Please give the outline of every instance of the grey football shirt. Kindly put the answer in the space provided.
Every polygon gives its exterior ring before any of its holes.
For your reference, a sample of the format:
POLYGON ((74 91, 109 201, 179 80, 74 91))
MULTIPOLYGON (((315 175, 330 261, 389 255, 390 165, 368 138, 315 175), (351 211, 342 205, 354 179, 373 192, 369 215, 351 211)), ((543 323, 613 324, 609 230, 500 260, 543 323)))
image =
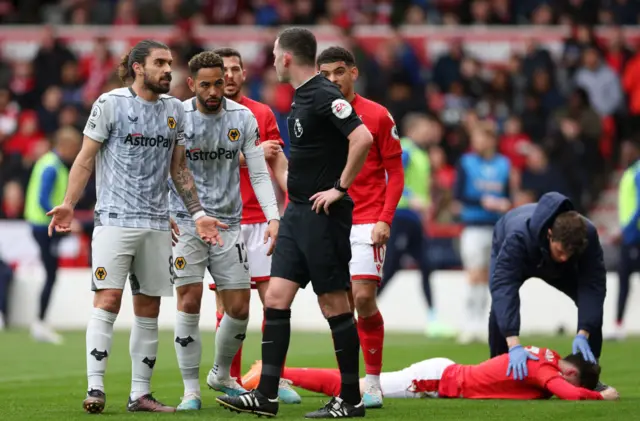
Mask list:
POLYGON ((103 144, 96 158, 96 173, 97 203, 95 209, 96 224, 101 225, 162 230, 169 230, 169 212, 166 180, 169 175, 171 159, 175 144, 184 145, 184 109, 180 100, 164 94, 155 102, 149 102, 139 97, 129 88, 120 88, 101 95, 94 104, 84 130, 84 135, 103 144))
MULTIPOLYGON (((239 225, 242 214, 242 201, 240 191, 240 151, 244 154, 250 174, 251 181, 261 206, 269 219, 279 219, 277 204, 273 187, 264 157, 263 149, 259 145, 259 133, 256 118, 248 108, 228 99, 223 99, 220 112, 216 114, 204 114, 197 110, 196 97, 184 102, 186 155, 189 168, 195 179, 198 195, 207 215, 212 216, 229 225, 239 225)), ((175 188, 173 182, 169 179, 170 193, 170 207, 172 216, 180 223, 194 224, 175 188)))

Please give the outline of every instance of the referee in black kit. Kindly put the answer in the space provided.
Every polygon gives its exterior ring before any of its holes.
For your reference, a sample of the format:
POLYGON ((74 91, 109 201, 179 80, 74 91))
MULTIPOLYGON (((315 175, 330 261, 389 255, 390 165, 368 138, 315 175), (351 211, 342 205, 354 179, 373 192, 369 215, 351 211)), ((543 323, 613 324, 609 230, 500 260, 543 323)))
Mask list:
POLYGON ((226 395, 216 400, 230 410, 274 417, 278 411, 278 384, 290 341, 291 304, 299 288, 304 288, 310 281, 317 296, 319 305, 331 328, 338 363, 342 378, 341 393, 320 410, 307 414, 306 418, 341 418, 362 417, 365 413, 359 389, 359 340, 347 293, 350 286, 349 262, 351 258, 350 236, 353 202, 346 192, 364 163, 373 139, 371 134, 342 95, 338 87, 316 72, 315 61, 317 46, 316 39, 310 31, 300 28, 288 28, 279 34, 274 46, 275 66, 280 81, 290 83, 296 90, 288 123, 290 150, 288 181, 289 204, 281 221, 277 245, 272 262, 271 277, 265 298, 265 325, 262 343, 262 371, 259 385, 256 390, 234 397, 226 395))

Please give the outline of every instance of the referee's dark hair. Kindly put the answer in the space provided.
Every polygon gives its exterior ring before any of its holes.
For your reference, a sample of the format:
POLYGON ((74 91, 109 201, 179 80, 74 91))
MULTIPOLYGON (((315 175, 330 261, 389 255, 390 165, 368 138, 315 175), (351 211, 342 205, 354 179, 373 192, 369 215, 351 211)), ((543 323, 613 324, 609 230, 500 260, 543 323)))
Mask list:
POLYGON ((339 62, 343 62, 349 67, 354 67, 356 64, 354 55, 348 50, 342 47, 338 46, 333 46, 326 49, 321 52, 317 59, 317 65, 327 64, 339 62))
POLYGON ((315 67, 317 50, 317 41, 312 32, 304 28, 293 27, 285 29, 278 35, 278 46, 284 51, 290 52, 293 56, 295 61, 301 65, 311 66, 315 67))
POLYGON ((165 44, 161 42, 153 40, 144 40, 139 42, 126 54, 122 58, 118 68, 118 76, 125 85, 130 79, 135 81, 135 73, 133 69, 133 64, 138 63, 144 66, 146 58, 151 54, 151 50, 160 49, 169 50, 169 47, 165 44))
POLYGON ((205 68, 220 68, 224 73, 224 63, 222 57, 214 52, 210 51, 204 51, 192 57, 188 63, 189 70, 192 76, 196 76, 199 70, 205 68))
POLYGON ((213 50, 213 52, 223 58, 237 57, 239 60, 240 67, 243 69, 244 68, 243 64, 242 57, 239 51, 233 48, 227 47, 223 47, 225 48, 220 48, 213 50))

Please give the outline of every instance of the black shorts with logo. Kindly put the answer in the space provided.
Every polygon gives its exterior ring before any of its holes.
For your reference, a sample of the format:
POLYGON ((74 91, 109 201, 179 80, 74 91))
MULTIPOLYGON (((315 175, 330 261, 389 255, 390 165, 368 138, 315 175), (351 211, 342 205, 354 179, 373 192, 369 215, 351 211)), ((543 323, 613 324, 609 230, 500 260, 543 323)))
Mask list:
POLYGON ((316 295, 342 290, 348 290, 350 286, 349 264, 351 256, 350 234, 352 223, 353 202, 347 197, 331 205, 328 216, 323 212, 317 214, 311 208, 311 204, 289 203, 280 224, 278 239, 271 266, 271 276, 283 278, 298 283, 303 289, 310 281, 316 295))

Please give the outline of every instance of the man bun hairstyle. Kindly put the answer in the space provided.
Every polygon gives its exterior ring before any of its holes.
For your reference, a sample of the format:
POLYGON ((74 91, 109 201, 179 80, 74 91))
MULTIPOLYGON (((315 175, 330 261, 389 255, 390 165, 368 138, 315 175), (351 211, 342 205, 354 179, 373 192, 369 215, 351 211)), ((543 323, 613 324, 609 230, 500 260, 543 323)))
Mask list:
POLYGON ((339 62, 344 62, 347 66, 352 67, 356 65, 355 58, 353 54, 348 50, 342 47, 338 46, 333 46, 326 49, 321 52, 317 59, 317 63, 318 67, 323 64, 327 64, 339 62))
POLYGON ((551 240, 561 243, 567 253, 579 255, 584 251, 588 245, 587 232, 587 224, 584 218, 576 211, 572 211, 574 210, 561 213, 557 216, 551 227, 551 240))
POLYGON ((222 47, 224 48, 220 48, 213 50, 213 52, 223 58, 237 57, 239 59, 239 63, 241 68, 244 69, 243 60, 242 62, 242 57, 239 51, 233 48, 227 47, 222 47))
POLYGON ((144 65, 146 59, 150 54, 152 49, 162 49, 169 50, 169 47, 165 44, 161 42, 153 40, 144 40, 139 42, 126 54, 122 58, 118 68, 118 75, 123 84, 127 84, 130 79, 135 81, 135 73, 133 69, 133 64, 138 63, 144 65))
POLYGON ((294 27, 283 30, 278 36, 278 46, 284 51, 290 52, 293 56, 295 61, 301 65, 311 66, 315 67, 317 50, 317 41, 312 32, 305 28, 294 27))
POLYGON ((188 64, 189 70, 192 76, 196 75, 200 69, 211 68, 219 68, 224 72, 224 65, 223 60, 221 56, 212 51, 205 51, 196 55, 191 58, 188 64))
POLYGON ((598 383, 601 372, 601 368, 599 364, 590 362, 585 360, 582 355, 578 353, 579 354, 571 354, 564 358, 565 361, 575 366, 578 371, 580 386, 589 390, 595 390, 598 383))

